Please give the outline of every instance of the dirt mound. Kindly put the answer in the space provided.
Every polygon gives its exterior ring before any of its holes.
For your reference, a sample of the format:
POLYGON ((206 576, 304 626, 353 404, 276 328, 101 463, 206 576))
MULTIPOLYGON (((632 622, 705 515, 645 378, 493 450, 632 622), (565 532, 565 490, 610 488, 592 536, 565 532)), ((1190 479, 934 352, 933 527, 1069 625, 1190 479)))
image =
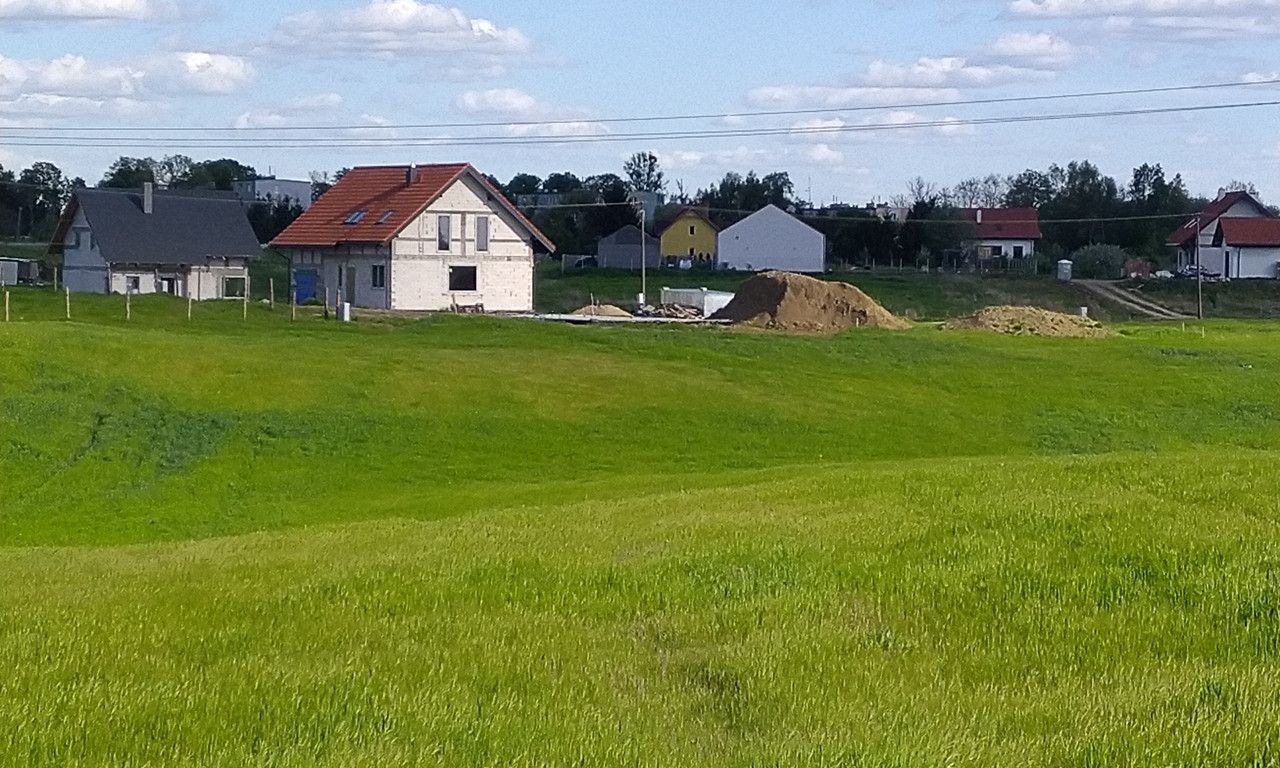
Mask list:
POLYGON ((622 308, 612 305, 591 305, 580 308, 571 314, 578 316, 599 317, 628 318, 634 317, 633 315, 622 308))
POLYGON ((846 283, 828 282, 802 275, 780 272, 767 272, 750 280, 739 289, 734 300, 712 317, 750 326, 798 332, 834 334, 849 328, 866 327, 900 330, 909 328, 910 324, 890 313, 855 286, 846 283))
POLYGON ((1108 332, 1099 322, 1090 319, 1031 307, 994 306, 987 307, 968 317, 951 320, 942 326, 944 330, 982 330, 1014 335, 1054 337, 1069 337, 1094 338, 1107 336, 1108 332))

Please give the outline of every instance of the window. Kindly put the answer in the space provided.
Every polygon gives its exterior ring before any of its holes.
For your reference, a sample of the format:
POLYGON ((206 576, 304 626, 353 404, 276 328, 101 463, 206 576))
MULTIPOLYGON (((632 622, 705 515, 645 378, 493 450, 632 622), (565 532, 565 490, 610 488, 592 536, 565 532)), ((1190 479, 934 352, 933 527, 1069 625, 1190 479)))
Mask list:
POLYGON ((67 238, 66 248, 73 250, 78 250, 81 246, 82 231, 77 229, 72 231, 67 238))
POLYGON ((140 292, 140 276, 126 276, 125 282, 126 286, 126 292, 135 294, 140 292))
POLYGON ((395 212, 394 210, 388 210, 378 219, 378 224, 385 224, 394 216, 395 212))
POLYGON ((478 290, 478 268, 473 266, 467 267, 454 266, 449 269, 449 290, 456 292, 474 292, 478 290))
POLYGON ((245 298, 246 278, 240 277, 226 277, 223 283, 223 294, 225 298, 245 298))
POLYGON ((1003 257, 1003 246, 999 245, 994 245, 996 246, 991 246, 990 250, 992 258, 999 258, 1003 257))
POLYGON ((386 287, 386 265, 376 264, 371 266, 371 287, 377 289, 382 289, 386 287))
POLYGON ((437 225, 438 251, 447 252, 451 250, 451 218, 447 215, 442 215, 438 217, 437 225))
POLYGON ((490 249, 490 219, 486 216, 479 216, 476 222, 476 248, 478 252, 488 252, 490 249))
POLYGON ((362 209, 351 213, 344 222, 347 225, 355 225, 361 223, 367 214, 367 210, 362 209))
POLYGON ((689 230, 690 237, 691 236, 696 236, 696 225, 690 225, 689 230))
POLYGON ((1014 258, 1024 258, 1025 254, 1025 247, 1020 245, 1013 247, 1013 254, 1014 258))

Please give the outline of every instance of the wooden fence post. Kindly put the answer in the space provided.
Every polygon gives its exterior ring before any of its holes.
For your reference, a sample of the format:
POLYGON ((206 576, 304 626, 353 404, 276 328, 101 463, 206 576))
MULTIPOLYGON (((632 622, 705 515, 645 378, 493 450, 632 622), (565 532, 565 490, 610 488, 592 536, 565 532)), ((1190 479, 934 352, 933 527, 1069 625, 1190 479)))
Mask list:
POLYGON ((126 299, 126 316, 125 318, 127 322, 131 320, 131 293, 127 288, 125 293, 126 299))
POLYGON ((55 266, 53 269, 53 288, 56 294, 59 287, 59 268, 55 266))
POLYGON ((6 289, 4 292, 4 320, 6 323, 10 322, 10 292, 6 289))
POLYGON ((190 322, 193 316, 193 297, 188 289, 187 316, 187 320, 190 322))
POLYGON ((71 320, 71 304, 69 288, 66 288, 64 280, 65 304, 65 316, 67 321, 71 320))
POLYGON ((269 305, 271 310, 274 311, 275 305, 275 301, 274 278, 269 278, 269 305))
POLYGON ((297 313, 297 291, 295 290, 291 292, 290 301, 291 321, 296 321, 297 313))

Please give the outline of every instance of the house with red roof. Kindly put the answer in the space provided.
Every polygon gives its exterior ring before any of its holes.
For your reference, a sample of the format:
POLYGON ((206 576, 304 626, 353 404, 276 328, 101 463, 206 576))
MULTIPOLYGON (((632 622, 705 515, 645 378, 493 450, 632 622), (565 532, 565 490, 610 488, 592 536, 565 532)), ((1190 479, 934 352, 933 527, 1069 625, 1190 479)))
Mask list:
POLYGON ((358 307, 397 310, 442 311, 464 308, 492 312, 532 312, 535 252, 552 252, 555 245, 479 172, 470 164, 357 167, 351 170, 270 244, 291 258, 297 300, 349 303, 358 307))
MULTIPOLYGON (((1262 278, 1275 279, 1280 277, 1280 218, 1243 218, 1223 217, 1219 219, 1213 242, 1214 249, 1223 249, 1223 276, 1230 278, 1262 278)), ((1216 268, 1215 264, 1205 264, 1210 268, 1216 268)))
POLYGON ((960 208, 961 218, 973 224, 973 231, 966 245, 977 251, 980 260, 1005 258, 1020 260, 1034 258, 1038 242, 1042 237, 1038 210, 1034 208, 960 208))
POLYGON ((1273 218, 1269 210, 1248 192, 1239 191, 1226 193, 1184 224, 1170 236, 1166 244, 1177 249, 1179 269, 1199 263, 1207 269, 1228 275, 1225 246, 1215 244, 1221 220, 1225 217, 1238 219, 1255 218, 1273 218))

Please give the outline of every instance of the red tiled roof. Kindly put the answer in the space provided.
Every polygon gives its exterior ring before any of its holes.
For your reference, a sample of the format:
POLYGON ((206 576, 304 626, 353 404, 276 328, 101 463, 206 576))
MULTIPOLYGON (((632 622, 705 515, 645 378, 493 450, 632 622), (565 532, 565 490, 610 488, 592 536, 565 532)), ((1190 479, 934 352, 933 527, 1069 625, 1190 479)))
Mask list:
POLYGON ((1215 236, 1215 243, 1236 247, 1266 247, 1271 248, 1280 247, 1280 219, 1272 218, 1242 218, 1226 217, 1220 219, 1218 231, 1215 236))
POLYGON ((980 238, 986 240, 1037 240, 1042 237, 1038 210, 1034 208, 968 208, 959 210, 963 218, 976 224, 980 238))
POLYGON ((548 250, 554 250, 554 244, 542 233, 478 172, 470 164, 418 165, 415 183, 408 183, 409 165, 353 168, 270 244, 277 247, 331 247, 341 244, 380 244, 389 242, 459 179, 468 174, 477 181, 548 250), (366 212, 358 223, 345 223, 358 211, 366 212))
POLYGON ((1246 201, 1253 203, 1257 210, 1262 211, 1267 210, 1251 194, 1242 191, 1228 193, 1209 205, 1195 218, 1189 220, 1171 235, 1167 242, 1168 246, 1183 246, 1197 238, 1198 231, 1209 227, 1238 203, 1246 201))

